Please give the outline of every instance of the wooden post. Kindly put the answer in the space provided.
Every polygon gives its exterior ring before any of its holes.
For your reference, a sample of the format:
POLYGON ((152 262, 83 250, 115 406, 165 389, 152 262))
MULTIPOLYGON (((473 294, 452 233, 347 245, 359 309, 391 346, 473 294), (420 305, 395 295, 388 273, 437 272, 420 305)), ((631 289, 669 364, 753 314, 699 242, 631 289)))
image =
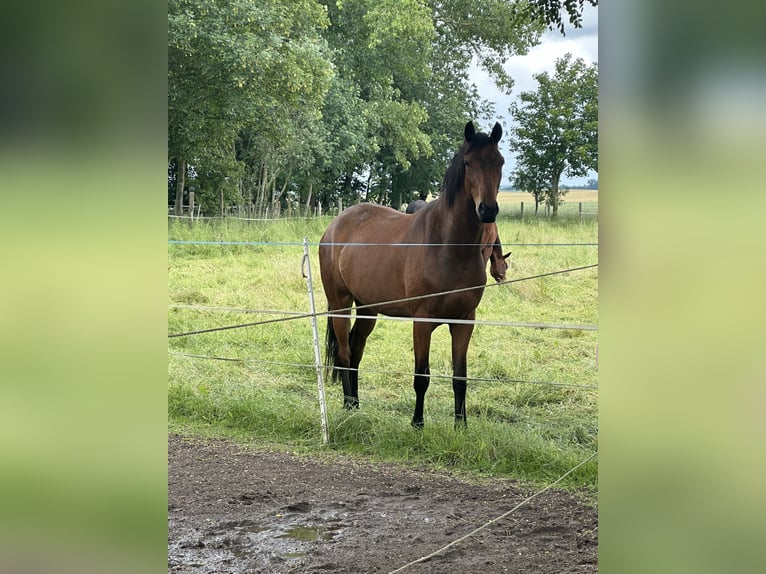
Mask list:
POLYGON ((342 197, 339 197, 338 200, 338 214, 340 214, 343 210, 343 206, 342 197))
POLYGON ((578 202, 578 212, 580 221, 582 221, 582 202, 578 202))
POLYGON ((524 211, 524 203, 525 202, 521 201, 520 208, 520 219, 524 220, 523 219, 524 211))

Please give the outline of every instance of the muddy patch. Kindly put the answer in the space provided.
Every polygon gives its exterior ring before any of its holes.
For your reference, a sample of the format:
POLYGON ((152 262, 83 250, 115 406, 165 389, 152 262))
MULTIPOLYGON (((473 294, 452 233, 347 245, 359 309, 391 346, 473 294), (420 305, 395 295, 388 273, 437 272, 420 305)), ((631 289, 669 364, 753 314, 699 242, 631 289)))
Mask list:
POLYGON ((169 570, 183 572, 267 572, 290 571, 292 567, 300 565, 313 550, 316 544, 332 541, 342 529, 342 521, 331 516, 319 517, 272 516, 268 515, 259 520, 224 521, 211 524, 204 529, 193 528, 182 535, 183 528, 173 524, 171 519, 171 529, 182 534, 169 544, 169 570))
MULTIPOLYGON (((335 459, 331 462, 279 453, 245 451, 230 442, 169 437, 168 571, 179 573, 388 572, 436 550, 510 509, 532 492, 509 481, 484 481, 476 485, 427 470, 384 464, 363 464, 355 460, 335 459)), ((415 565, 404 572, 435 573, 451 569, 487 574, 517 571, 542 572, 597 572, 597 510, 568 492, 548 491, 504 519, 426 562, 415 565)))

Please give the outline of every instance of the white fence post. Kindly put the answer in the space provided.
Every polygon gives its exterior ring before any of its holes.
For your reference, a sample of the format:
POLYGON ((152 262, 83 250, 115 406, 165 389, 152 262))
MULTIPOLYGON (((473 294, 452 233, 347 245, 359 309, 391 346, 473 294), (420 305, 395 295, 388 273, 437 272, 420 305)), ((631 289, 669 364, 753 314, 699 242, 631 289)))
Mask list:
POLYGON ((323 377, 323 371, 319 343, 315 305, 313 293, 312 275, 311 270, 307 238, 304 237, 303 241, 305 274, 307 279, 308 293, 310 307, 316 370, 317 378, 319 401, 322 433, 322 443, 326 445, 329 441, 329 436, 324 388, 323 377))

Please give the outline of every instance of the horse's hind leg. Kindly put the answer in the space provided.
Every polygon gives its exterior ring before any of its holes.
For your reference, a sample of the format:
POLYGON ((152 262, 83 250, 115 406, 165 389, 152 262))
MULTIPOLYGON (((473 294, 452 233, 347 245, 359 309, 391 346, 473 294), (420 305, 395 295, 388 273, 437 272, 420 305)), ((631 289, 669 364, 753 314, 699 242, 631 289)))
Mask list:
POLYGON ((334 366, 337 370, 336 373, 340 376, 342 384, 344 396, 344 407, 350 409, 358 406, 358 400, 352 390, 350 372, 350 350, 349 341, 350 321, 350 317, 332 317, 331 319, 335 337, 336 337, 336 348, 334 360, 334 366))
POLYGON ((465 401, 467 382, 467 351, 471 336, 474 328, 473 324, 450 324, 450 330, 452 341, 453 379, 453 389, 455 404, 455 424, 456 428, 467 426, 465 401))
POLYGON ((326 354, 327 364, 333 366, 332 376, 336 381, 339 376, 342 382, 344 397, 344 407, 350 409, 358 406, 358 399, 356 390, 352 387, 350 373, 351 358, 350 341, 350 329, 351 323, 350 316, 353 297, 343 281, 338 266, 338 255, 327 245, 334 241, 334 230, 335 222, 323 234, 319 251, 320 270, 323 286, 327 299, 330 312, 339 316, 328 317, 326 354))
POLYGON ((358 368, 362 358, 366 343, 366 341, 376 324, 376 318, 357 318, 350 333, 350 369, 349 373, 350 385, 350 394, 354 403, 357 408, 359 404, 358 393, 358 368))

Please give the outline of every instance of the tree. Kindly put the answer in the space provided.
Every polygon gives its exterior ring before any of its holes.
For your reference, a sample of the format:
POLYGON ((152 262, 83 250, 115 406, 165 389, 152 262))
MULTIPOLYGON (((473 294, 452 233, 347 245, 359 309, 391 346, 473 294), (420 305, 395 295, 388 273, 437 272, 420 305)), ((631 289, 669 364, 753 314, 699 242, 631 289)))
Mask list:
POLYGON ((215 194, 242 175, 243 166, 237 164, 235 142, 244 127, 257 125, 262 138, 259 142, 280 140, 295 110, 318 115, 331 75, 331 67, 319 31, 328 24, 324 7, 312 0, 168 0, 168 161, 178 166, 176 210, 180 209, 187 165, 193 165, 198 173, 206 173, 215 194))
POLYGON ((527 191, 533 195, 535 202, 535 215, 537 215, 540 203, 545 200, 548 190, 544 175, 534 163, 530 163, 523 157, 517 161, 517 168, 511 175, 512 186, 517 189, 527 191))
MULTIPOLYGON (((335 205, 340 196, 346 205, 363 197, 394 205, 437 192, 448 163, 460 142, 457 137, 468 118, 492 125, 497 118, 493 106, 481 98, 469 74, 473 65, 483 66, 506 91, 514 84, 502 67, 508 57, 523 53, 536 44, 550 19, 532 0, 360 0, 168 0, 168 137, 169 197, 180 211, 184 189, 194 189, 197 202, 207 207, 252 200, 264 208, 290 198, 335 205)), ((567 11, 580 0, 559 0, 567 11)))
MULTIPOLYGON (((562 10, 567 11, 569 22, 576 28, 580 28, 582 24, 582 12, 586 0, 534 0, 530 0, 530 6, 534 14, 541 19, 551 28, 555 25, 560 32, 565 35, 562 10)), ((598 0, 587 0, 593 6, 598 6, 598 0)))
POLYGON ((502 63, 510 56, 523 53, 537 42, 545 26, 541 21, 522 10, 528 3, 503 0, 367 0, 323 0, 331 23, 324 34, 330 48, 336 74, 322 114, 330 146, 321 191, 323 204, 335 204, 338 195, 344 197, 344 204, 363 198, 387 203, 395 207, 414 198, 438 192, 446 167, 460 141, 459 137, 467 119, 496 121, 494 111, 478 94, 468 72, 475 61, 509 87, 513 82, 503 74, 502 63), (338 97, 347 109, 338 109, 338 97), (349 120, 354 129, 346 129, 349 120))
POLYGON ((554 77, 550 77, 547 72, 534 76, 538 83, 537 92, 521 92, 519 102, 512 103, 510 111, 516 126, 511 129, 510 149, 517 152, 518 168, 511 177, 513 181, 525 177, 524 173, 534 174, 534 178, 546 191, 546 199, 552 207, 553 218, 557 216, 560 197, 559 185, 562 173, 572 177, 585 177, 591 170, 598 171, 598 73, 596 64, 586 65, 581 58, 573 60, 570 53, 556 61, 554 77))

